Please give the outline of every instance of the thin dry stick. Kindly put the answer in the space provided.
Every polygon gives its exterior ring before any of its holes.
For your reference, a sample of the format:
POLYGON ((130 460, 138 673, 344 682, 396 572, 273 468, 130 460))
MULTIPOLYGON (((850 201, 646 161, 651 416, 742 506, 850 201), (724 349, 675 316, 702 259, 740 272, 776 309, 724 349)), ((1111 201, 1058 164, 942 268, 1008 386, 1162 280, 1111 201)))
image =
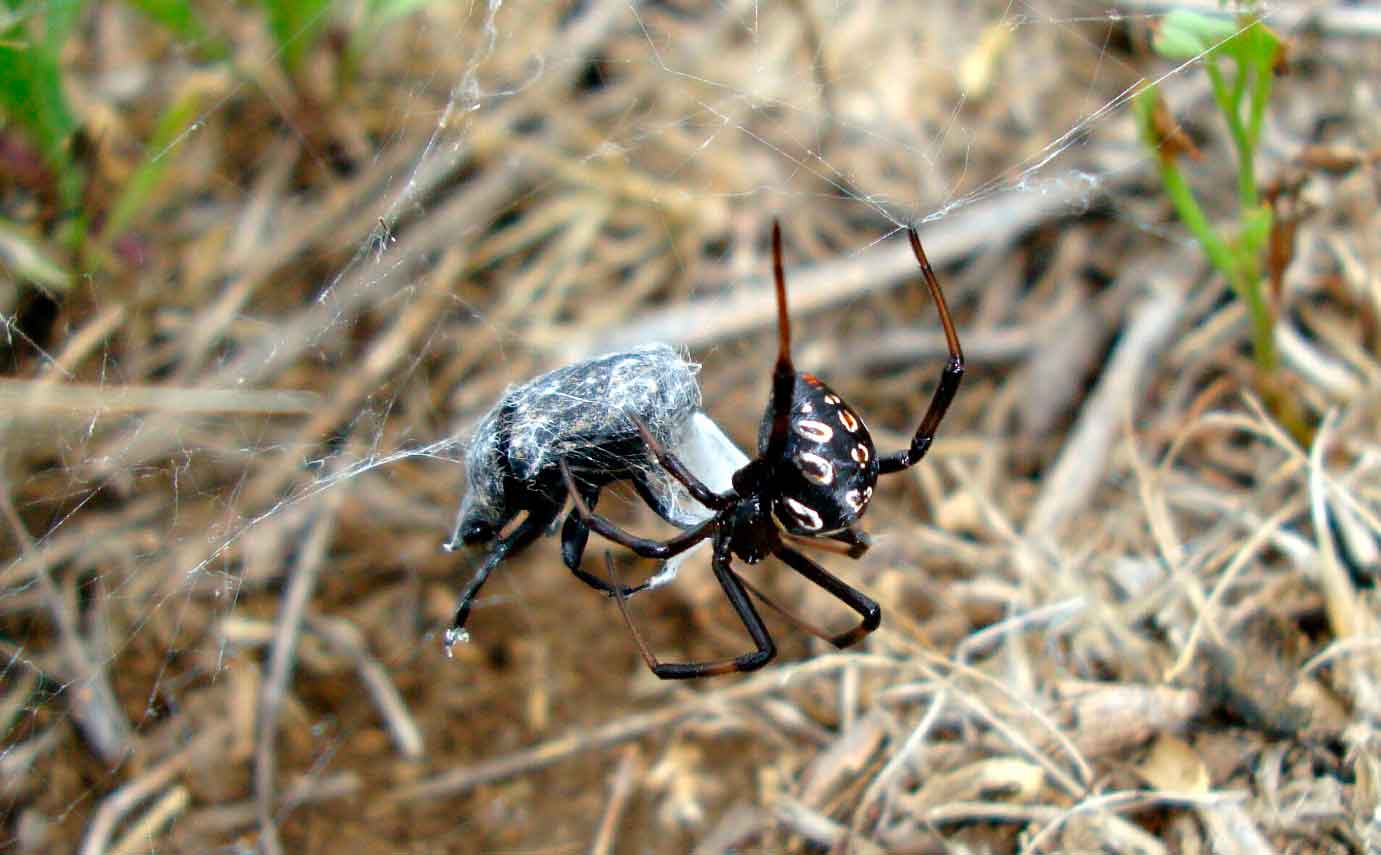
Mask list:
POLYGON ((79 556, 90 548, 92 543, 107 543, 129 532, 144 530, 167 512, 166 495, 152 494, 132 500, 116 515, 92 518, 89 514, 81 527, 65 527, 44 538, 43 542, 21 552, 20 558, 0 572, 0 588, 19 588, 33 580, 40 571, 46 572, 46 568, 61 565, 79 556))
POLYGON ((1291 504, 1271 516, 1241 545, 1205 601, 1200 602, 1201 597, 1190 598, 1198 607, 1198 612, 1189 636, 1177 660, 1164 676, 1165 682, 1175 682, 1191 664, 1200 640, 1205 631, 1213 631, 1218 640, 1222 640, 1225 633, 1213 629, 1213 623, 1220 615, 1223 601, 1235 581, 1273 537, 1278 528, 1288 519, 1294 516, 1298 509, 1291 504))
MULTIPOLYGON (((1131 811, 1157 805, 1176 806, 1190 806, 1202 808, 1238 803, 1246 799, 1246 794, 1239 792, 1180 793, 1165 791, 1150 793, 1143 791, 1115 791, 1087 797, 1068 809, 1058 813, 1022 847, 1022 853, 1038 853, 1058 830, 1075 817, 1084 814, 1112 810, 1131 811)), ((1049 815, 1042 809, 1040 819, 1049 815)))
POLYGON ((570 733, 491 761, 447 772, 408 787, 401 788, 376 802, 373 812, 393 811, 399 804, 450 796, 482 785, 546 767, 575 755, 616 745, 668 727, 696 716, 714 712, 727 704, 782 690, 790 683, 834 674, 848 665, 889 670, 911 670, 917 666, 908 662, 860 654, 829 654, 806 662, 757 672, 755 677, 723 690, 684 698, 659 709, 626 717, 594 729, 570 733))
POLYGON ((315 409, 311 418, 297 429, 295 436, 282 443, 283 452, 260 466, 259 475, 247 491, 244 501, 249 507, 257 507, 283 492, 284 485, 300 475, 299 451, 329 432, 332 427, 347 420, 363 399, 377 391, 379 384, 403 361, 416 358, 416 354, 425 350, 416 346, 416 341, 440 322, 443 303, 450 297, 449 286, 458 274, 464 259, 464 252, 452 251, 445 256, 441 265, 420 285, 418 298, 410 303, 389 329, 374 342, 365 356, 353 370, 337 375, 339 381, 329 394, 322 394, 328 403, 315 409))
POLYGON ((79 851, 81 855, 103 855, 108 852, 108 841, 121 819, 151 795, 167 786, 171 780, 185 769, 222 756, 224 744, 229 740, 232 731, 225 721, 212 721, 179 751, 106 797, 94 813, 79 851))
POLYGON ((177 815, 185 812, 190 800, 190 794, 186 787, 177 785, 165 792, 109 850, 109 855, 134 855, 158 851, 157 838, 161 830, 177 815))
POLYGON ((615 836, 620 820, 633 790, 641 765, 639 748, 635 743, 624 747, 620 754, 620 760, 610 788, 609 801, 590 850, 591 855, 610 855, 613 851, 615 836))
MULTIPOLYGON (((245 342, 234 358, 202 381, 205 387, 250 389, 279 374, 322 338, 323 332, 347 323, 361 313, 391 298, 435 254, 451 246, 457 231, 486 220, 510 198, 513 187, 522 183, 527 163, 516 158, 504 161, 502 168, 484 173, 419 226, 406 232, 391 249, 387 264, 356 266, 320 299, 274 326, 268 334, 245 342)), ((159 416, 140 425, 134 432, 118 436, 92 454, 97 477, 110 476, 140 462, 173 452, 183 433, 172 416, 159 416)))
POLYGON ((339 484, 335 490, 328 491, 316 513, 316 517, 283 596, 267 677, 261 689, 254 771, 254 785, 258 807, 262 849, 266 855, 281 855, 282 849, 274 819, 276 760, 275 748, 278 716, 295 663, 296 647, 307 605, 315 589, 317 580, 324 566, 328 547, 334 534, 338 508, 347 491, 339 484))
POLYGON ((952 679, 936 674, 935 678, 954 689, 955 700, 967 706, 1007 739, 1013 747, 1039 765, 1071 795, 1081 795, 1091 786, 1094 776, 1091 765, 1060 727, 1043 711, 1037 708, 1027 699, 1016 694, 1010 686, 983 671, 961 662, 953 662, 923 649, 920 653, 941 668, 967 677, 982 685, 986 685, 1021 708, 1062 748, 1075 768, 1077 781, 1059 767, 1024 736, 996 715, 990 708, 971 693, 959 691, 952 684, 952 679))
MULTIPOLYGON (((220 291, 219 297, 197 315, 187 327, 188 334, 179 344, 179 369, 173 380, 177 382, 192 382, 234 320, 244 315, 244 305, 260 288, 275 281, 283 268, 306 255, 311 247, 326 242, 339 233, 349 218, 362 208, 373 211, 371 222, 377 214, 377 196, 389 191, 396 176, 418 157, 419 144, 411 142, 386 149, 369 170, 322 204, 312 206, 295 217, 279 217, 280 221, 296 223, 296 227, 274 234, 275 240, 259 245, 243 268, 226 270, 223 263, 212 271, 214 276, 232 275, 232 281, 220 291)), ((232 252, 232 264, 237 260, 232 252)))
POLYGON ((45 381, 58 381, 73 375, 76 368, 96 346, 107 338, 125 319, 127 313, 124 304, 115 304, 105 309, 96 317, 88 322, 70 338, 65 343, 62 350, 52 362, 43 364, 38 376, 45 381))
MULTIPOLYGON (((348 322, 361 312, 396 293, 398 283, 414 275, 432 256, 451 247, 457 234, 492 221, 496 212, 508 205, 534 164, 530 157, 504 155, 498 167, 483 172, 421 222, 404 232, 376 264, 359 264, 349 270, 318 303, 272 329, 269 333, 246 344, 235 358, 204 379, 204 385, 232 388, 252 387, 278 374, 327 330, 348 322)), ((474 152, 493 151, 514 141, 510 128, 530 114, 516 108, 490 114, 466 112, 469 125, 462 154, 436 153, 436 135, 423 148, 424 167, 415 172, 395 205, 413 204, 432 187, 440 186, 472 160, 474 152)), ((267 260, 242 273, 242 281, 229 291, 205 322, 194 325, 203 332, 221 328, 240 315, 243 302, 283 265, 301 256, 304 247, 319 243, 342 226, 342 219, 333 207, 286 243, 264 253, 267 260)), ((561 73, 546 74, 538 85, 562 91, 585 66, 584 60, 598 50, 612 30, 626 22, 626 3, 604 0, 587 10, 563 35, 561 73)), ((170 452, 181 433, 171 422, 157 421, 118 438, 92 456, 100 476, 170 452)), ((379 166, 367 178, 379 186, 360 182, 358 199, 368 205, 377 193, 388 192, 401 170, 397 164, 418 158, 417 147, 408 144, 385 153, 400 160, 379 166)), ((218 339, 204 334, 194 351, 203 358, 218 339)), ((356 221, 376 223, 377 210, 356 221)), ((450 127, 446 117, 437 124, 438 134, 450 127)))
MULTIPOLYGON (((597 330, 554 327, 535 339, 537 345, 547 348, 567 362, 599 352, 622 349, 650 340, 701 348, 758 330, 776 321, 776 301, 764 275, 755 275, 747 282, 735 283, 726 299, 675 306, 648 314, 619 327, 597 330)), ((1074 185, 1047 195, 1019 193, 993 197, 925 227, 925 245, 933 266, 939 266, 981 249, 991 249, 1015 238, 1033 226, 1067 210, 1069 204, 1084 193, 1074 185)), ((801 318, 867 293, 882 291, 918 277, 915 258, 905 241, 887 241, 853 255, 788 271, 793 317, 801 318)))
POLYGON ((1325 416, 1309 452, 1309 468, 1308 481, 1310 500, 1310 514, 1317 540, 1319 585, 1324 595, 1327 614, 1336 639, 1347 639, 1357 634, 1359 627, 1356 591, 1339 561, 1330 526, 1325 485, 1324 452, 1332 438, 1337 419, 1337 412, 1331 409, 1325 416))
POLYGON ((309 627, 339 653, 351 659, 400 753, 408 759, 421 758, 425 749, 422 734, 401 695, 393 683, 386 668, 371 654, 358 629, 346 619, 318 616, 307 616, 309 627))
MULTIPOLYGON (((868 785, 858 803, 851 828, 854 835, 861 834, 863 823, 870 821, 873 808, 893 785, 904 768, 918 752, 940 718, 948 702, 950 690, 942 685, 935 692, 929 707, 919 723, 914 727, 901 746, 868 785)), ((884 805, 877 818, 876 827, 885 824, 887 810, 891 805, 884 805)))
POLYGON ((92 655, 80 632, 75 603, 70 603, 58 588, 49 571, 49 565, 38 558, 38 547, 18 514, 7 482, 0 473, 0 508, 31 566, 44 603, 58 628, 60 647, 68 675, 66 694, 79 728, 106 763, 117 764, 128 751, 132 730, 120 707, 102 662, 92 655))
POLYGON ((833 851, 845 852, 854 855, 883 855, 884 850, 867 840, 853 837, 849 829, 792 798, 783 795, 776 803, 776 814, 781 823, 789 830, 804 837, 820 847, 826 847, 833 851))
POLYGON ((147 411, 185 415, 232 413, 275 414, 300 414, 314 412, 320 404, 318 396, 310 392, 291 390, 256 390, 130 385, 57 384, 46 381, 25 381, 0 378, 0 410, 21 414, 25 417, 50 420, 57 414, 86 418, 93 413, 105 415, 147 411))
POLYGON ((1166 345, 1180 316, 1183 298, 1178 292, 1166 288, 1154 294, 1133 310, 1131 319, 1094 392, 1084 407, 1057 460, 1046 472, 1041 493, 1023 530, 1029 535, 1045 536, 1055 527, 1072 518, 1086 506, 1102 476, 1116 435, 1126 413, 1133 411, 1140 395, 1144 377, 1158 354, 1166 345))
MULTIPOLYGON (((299 806, 358 796, 363 788, 363 783, 358 774, 351 771, 324 778, 309 778, 300 780, 281 796, 279 808, 285 810, 299 806)), ((223 835, 251 825, 257 821, 258 811, 257 803, 251 800, 241 802, 207 807, 189 815, 183 823, 184 827, 191 826, 206 834, 223 835)))

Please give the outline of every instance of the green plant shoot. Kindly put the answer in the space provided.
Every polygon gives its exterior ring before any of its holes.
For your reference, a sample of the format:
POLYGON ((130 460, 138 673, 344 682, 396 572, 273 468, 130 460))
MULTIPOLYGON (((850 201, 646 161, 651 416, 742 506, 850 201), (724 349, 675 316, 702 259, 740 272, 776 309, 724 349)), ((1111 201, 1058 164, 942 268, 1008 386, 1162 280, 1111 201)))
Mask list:
POLYGON ((1271 208, 1262 202, 1254 170, 1254 159, 1282 48, 1279 38, 1255 16, 1237 20, 1179 10, 1165 16, 1153 45, 1163 57, 1180 62, 1200 60, 1209 78, 1214 98, 1232 139, 1236 162, 1238 207, 1236 228, 1227 233, 1220 232, 1205 214, 1177 158, 1187 147, 1175 137, 1156 86, 1148 86, 1136 97, 1135 112, 1142 139, 1156 157, 1163 186, 1180 219, 1196 239, 1214 268, 1228 281, 1248 312, 1260 387, 1267 402, 1297 437, 1308 432, 1297 410, 1282 393, 1279 377, 1279 360, 1274 337, 1275 314, 1261 270, 1272 222, 1271 208))

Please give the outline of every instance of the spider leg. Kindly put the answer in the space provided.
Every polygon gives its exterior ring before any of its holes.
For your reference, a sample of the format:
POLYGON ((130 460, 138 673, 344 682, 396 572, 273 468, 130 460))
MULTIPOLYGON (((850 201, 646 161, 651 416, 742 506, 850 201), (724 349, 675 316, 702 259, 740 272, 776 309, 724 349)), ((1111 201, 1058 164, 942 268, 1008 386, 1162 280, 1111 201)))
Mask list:
MULTIPOLYGON (((617 591, 605 580, 582 569, 583 554, 586 547, 590 530, 578 511, 572 510, 567 516, 562 530, 561 549, 564 562, 576 577, 589 586, 602 593, 613 597, 617 593, 625 597, 630 597, 651 587, 651 579, 632 587, 625 587, 617 591)), ((600 492, 600 488, 587 485, 580 485, 582 498, 588 508, 592 508, 596 505, 600 492)))
POLYGON ((493 569, 507 557, 519 551, 541 536, 560 511, 560 506, 553 508, 530 509, 526 518, 509 534, 496 542, 477 571, 460 595, 452 625, 445 634, 445 645, 448 655, 455 642, 466 640, 467 636, 464 628, 468 618, 472 603, 493 569))
POLYGON ((660 541, 640 537, 625 531, 606 519, 594 513, 585 502, 567 463, 562 459, 559 464, 575 506, 574 511, 590 529, 600 534, 607 539, 630 549, 640 556, 663 560, 684 552, 711 535, 719 521, 714 517, 665 541, 660 541))
MULTIPOLYGON (((620 612, 645 662, 655 675, 663 679, 688 679, 756 670, 776 656, 776 649, 767 630, 736 573, 732 568, 727 537, 716 537, 713 566, 715 575, 755 644, 755 650, 734 658, 707 662, 663 663, 653 654, 631 619, 625 598, 618 595, 614 596, 620 612)), ((617 579, 612 558, 606 551, 606 562, 611 578, 617 579)))
POLYGON ((801 546, 847 556, 854 559, 862 557, 872 545, 872 539, 867 533, 855 526, 851 526, 847 529, 833 534, 814 537, 783 532, 780 537, 801 546), (834 541, 841 545, 826 541, 834 541))
MULTIPOLYGON (((685 524, 677 521, 674 517, 671 509, 663 497, 656 492, 645 471, 638 470, 634 473, 631 479, 631 483, 641 499, 662 519, 680 528, 686 528, 685 524)), ((592 508, 593 503, 589 503, 592 508)))
POLYGON ((872 545, 872 540, 866 532, 855 526, 851 526, 833 535, 829 535, 829 539, 841 542, 850 546, 846 554, 851 558, 857 559, 862 557, 872 545))
POLYGON ((949 356, 927 410, 912 440, 909 449, 880 457, 880 475, 902 471, 914 465, 927 453, 936 431, 958 389, 964 373, 964 359, 956 331, 938 281, 925 254, 916 231, 912 227, 908 232, 912 248, 937 308, 947 341, 949 356))
POLYGON ((643 420, 636 415, 630 416, 636 425, 645 444, 655 457, 660 465, 665 469, 685 487, 694 499, 711 510, 722 510, 733 505, 737 497, 732 494, 719 494, 707 486, 685 467, 683 463, 654 437, 643 420))
POLYGON ((788 437, 796 374, 790 352, 791 340, 784 271, 782 258, 780 224, 774 220, 772 233, 773 267, 778 315, 779 352, 773 373, 773 386, 771 406, 772 426, 767 447, 761 458, 771 461, 780 460, 784 455, 788 437))
POLYGON ((781 617, 796 627, 827 642, 832 640, 835 634, 831 633, 815 624, 806 620, 775 601, 741 574, 735 571, 735 577, 754 597, 773 610, 781 617))
POLYGON ((782 544, 775 553, 780 559, 807 579, 825 590, 859 614, 862 619, 853 629, 825 638, 832 644, 839 648, 849 647, 878 628, 881 620, 881 609, 875 601, 850 586, 804 555, 782 544))

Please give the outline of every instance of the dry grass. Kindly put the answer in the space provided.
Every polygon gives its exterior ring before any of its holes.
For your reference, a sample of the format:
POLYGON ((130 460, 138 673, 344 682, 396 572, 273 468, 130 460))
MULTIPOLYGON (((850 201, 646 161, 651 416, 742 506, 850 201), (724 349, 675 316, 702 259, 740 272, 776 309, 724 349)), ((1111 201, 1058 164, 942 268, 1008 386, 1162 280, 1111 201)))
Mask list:
MULTIPOLYGON (((1319 429, 1311 447, 1298 447, 1254 402, 1243 313, 1174 226, 1138 151, 1124 94, 1139 78, 1165 73, 1144 47, 1154 11, 1058 1, 1003 19, 1004 5, 900 15, 890 4, 742 3, 639 7, 596 0, 566 21, 546 3, 437 4, 377 37, 356 78, 341 86, 325 49, 295 83, 282 77, 250 5, 221 11, 237 39, 236 70, 194 68, 168 43, 101 51, 101 35, 139 27, 117 3, 93 9, 80 112, 99 132, 97 181, 118 182, 168 94, 195 84, 217 94, 201 125, 170 152, 173 173, 128 255, 111 259, 58 304, 15 303, 0 416, 0 628, 2 848, 23 852, 730 852, 1381 852, 1377 597, 1381 527, 1381 271, 1377 35, 1372 17, 1292 17, 1294 73, 1281 81, 1262 174, 1289 186, 1299 224, 1282 295, 1281 343, 1293 390, 1319 429), (441 554, 462 481, 454 443, 507 385, 588 352, 655 337, 692 345, 709 411, 745 446, 757 429, 774 345, 764 276, 769 221, 783 218, 800 363, 849 396, 887 448, 904 443, 940 370, 943 340, 897 224, 943 209, 921 232, 959 323, 971 370, 927 462, 882 486, 866 523, 879 542, 863 560, 820 559, 884 604, 884 627, 857 650, 833 653, 768 615, 783 655, 762 673, 683 686, 647 675, 611 604, 573 580, 548 539, 500 568, 470 622, 474 641, 446 660, 439 635, 476 557, 441 554), (117 102, 117 74, 145 85, 117 102)), ((632 605, 643 632, 666 655, 717 657, 747 644, 702 564, 632 605)), ((1165 81, 1170 99, 1206 152, 1195 176, 1230 200, 1234 180, 1202 78, 1190 68, 1165 81)), ((823 597, 764 564, 763 582, 806 614, 843 620, 823 597)), ((626 489, 606 507, 655 531, 626 489)))

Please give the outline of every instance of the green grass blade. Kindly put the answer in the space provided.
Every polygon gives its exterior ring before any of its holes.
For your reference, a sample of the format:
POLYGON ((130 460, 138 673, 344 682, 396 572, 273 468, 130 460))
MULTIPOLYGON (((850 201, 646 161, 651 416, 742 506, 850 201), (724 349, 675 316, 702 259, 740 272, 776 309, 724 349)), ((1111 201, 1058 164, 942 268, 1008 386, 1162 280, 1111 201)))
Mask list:
POLYGON ((126 184, 111 212, 101 238, 107 246, 124 233, 140 211, 146 207, 170 163, 175 141, 197 120, 202 102, 202 90, 194 86, 164 111, 146 148, 145 156, 126 184))
POLYGON ((331 0, 260 0, 268 14, 270 30, 278 46, 280 61, 288 71, 295 71, 308 51, 315 45, 326 23, 331 0))

